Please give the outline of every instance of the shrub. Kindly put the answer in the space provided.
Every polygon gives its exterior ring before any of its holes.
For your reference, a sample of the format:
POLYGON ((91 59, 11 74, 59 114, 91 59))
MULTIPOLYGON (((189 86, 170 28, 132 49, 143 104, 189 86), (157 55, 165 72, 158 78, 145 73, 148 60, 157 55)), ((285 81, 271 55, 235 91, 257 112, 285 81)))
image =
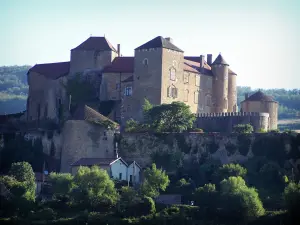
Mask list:
POLYGON ((237 124, 239 125, 235 125, 233 129, 233 132, 236 133, 252 133, 253 131, 253 126, 249 124, 237 124))
POLYGON ((247 173, 247 169, 238 164, 226 164, 219 168, 218 172, 218 176, 222 177, 220 178, 222 179, 226 179, 232 176, 237 177, 245 177, 247 173))
POLYGON ((221 191, 223 203, 223 209, 224 215, 228 215, 232 218, 236 217, 236 219, 243 220, 247 221, 252 220, 260 216, 264 215, 265 211, 261 201, 256 190, 252 188, 247 187, 245 181, 240 177, 229 177, 226 181, 226 179, 221 182, 221 191))
POLYGON ((194 194, 195 204, 198 206, 202 207, 206 212, 210 212, 214 211, 217 208, 218 196, 219 198, 218 193, 214 184, 209 184, 206 184, 202 187, 200 187, 196 189, 194 194))
POLYGON ((297 184, 293 182, 292 182, 288 184, 284 191, 284 197, 285 203, 287 207, 289 215, 293 218, 298 219, 300 219, 299 213, 300 203, 300 185, 299 183, 297 184))

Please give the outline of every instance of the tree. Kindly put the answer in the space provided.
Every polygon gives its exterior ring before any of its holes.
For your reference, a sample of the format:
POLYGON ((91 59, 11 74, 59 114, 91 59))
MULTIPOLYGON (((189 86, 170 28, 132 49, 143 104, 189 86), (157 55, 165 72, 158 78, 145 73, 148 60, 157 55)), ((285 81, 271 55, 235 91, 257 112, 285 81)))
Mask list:
POLYGON ((144 177, 145 179, 141 187, 141 191, 145 196, 152 197, 156 197, 160 194, 159 193, 160 190, 165 191, 170 182, 170 181, 167 174, 161 169, 157 169, 155 164, 152 164, 152 169, 148 168, 145 170, 144 177))
POLYGON ((191 112, 189 106, 182 102, 174 102, 170 104, 165 104, 154 106, 150 108, 148 107, 146 111, 145 123, 150 125, 153 130, 157 132, 181 132, 186 130, 192 127, 195 120, 195 116, 191 112))
POLYGON ((206 210, 210 211, 211 212, 217 208, 218 197, 218 193, 216 189, 215 184, 212 184, 208 183, 210 184, 206 184, 202 187, 197 188, 194 193, 193 195, 195 200, 195 204, 202 207, 206 210))
POLYGON ((84 203, 88 205, 95 206, 102 204, 107 205, 115 205, 119 197, 114 185, 114 183, 110 178, 107 171, 103 170, 96 166, 90 168, 86 167, 80 167, 77 173, 74 178, 75 187, 73 190, 74 197, 77 203, 84 203))
POLYGON ((234 126, 233 131, 235 133, 244 134, 248 134, 253 132, 253 126, 249 124, 238 124, 234 126))
POLYGON ((232 176, 237 177, 245 177, 247 173, 247 169, 243 167, 238 164, 226 164, 224 165, 218 169, 217 175, 222 179, 226 179, 232 176))
POLYGON ((16 162, 18 163, 13 163, 9 172, 10 176, 14 177, 14 178, 24 186, 26 190, 24 196, 27 200, 31 200, 34 201, 35 197, 35 192, 36 188, 35 181, 35 175, 30 164, 27 162, 16 162))
POLYGON ((228 179, 224 179, 221 183, 221 192, 224 205, 222 207, 226 215, 231 215, 236 216, 236 219, 244 220, 246 221, 251 220, 263 215, 265 212, 261 201, 256 190, 253 188, 249 188, 246 184, 242 177, 229 177, 228 179))
POLYGON ((292 219, 299 221, 300 217, 299 213, 300 201, 300 183, 297 184, 297 183, 292 182, 288 184, 288 185, 285 189, 283 194, 284 196, 285 203, 287 207, 289 213, 292 219))
POLYGON ((74 183, 73 181, 74 177, 71 174, 67 173, 58 173, 52 172, 51 174, 50 172, 49 181, 51 182, 52 186, 53 193, 56 198, 64 198, 68 197, 71 192, 72 188, 74 187, 74 183))

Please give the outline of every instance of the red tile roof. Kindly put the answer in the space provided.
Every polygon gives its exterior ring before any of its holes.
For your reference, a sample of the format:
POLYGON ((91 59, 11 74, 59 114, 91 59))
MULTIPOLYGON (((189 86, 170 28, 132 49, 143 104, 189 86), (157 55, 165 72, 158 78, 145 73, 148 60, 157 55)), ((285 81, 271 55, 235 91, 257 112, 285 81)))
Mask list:
POLYGON ((257 92, 253 94, 249 97, 243 101, 241 102, 252 101, 262 101, 271 102, 275 102, 272 96, 269 96, 265 94, 259 90, 258 92, 257 90, 257 92))
MULTIPOLYGON (((197 73, 201 72, 200 71, 200 63, 195 61, 191 61, 186 59, 184 61, 184 65, 183 69, 186 71, 197 73)), ((208 64, 204 64, 204 74, 208 75, 212 75, 211 69, 210 68, 208 64)))
POLYGON ((46 78, 54 80, 67 75, 69 74, 70 66, 70 62, 58 62, 56 63, 38 64, 37 64, 30 69, 29 69, 28 73, 33 72, 35 72, 45 76, 46 78))
POLYGON ((115 52, 117 52, 117 51, 109 41, 104 37, 90 37, 82 43, 80 45, 73 49, 71 50, 92 50, 107 51, 111 50, 115 52))
POLYGON ((116 57, 113 61, 111 65, 104 68, 103 72, 106 73, 133 73, 134 71, 134 57, 116 57))

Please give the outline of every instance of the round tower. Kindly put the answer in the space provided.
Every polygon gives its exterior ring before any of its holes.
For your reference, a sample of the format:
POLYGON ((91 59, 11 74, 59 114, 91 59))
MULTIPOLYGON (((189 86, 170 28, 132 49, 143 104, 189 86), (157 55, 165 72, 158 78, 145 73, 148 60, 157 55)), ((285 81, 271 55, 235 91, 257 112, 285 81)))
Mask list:
POLYGON ((228 69, 228 112, 237 112, 237 89, 236 84, 237 74, 232 71, 233 70, 228 69))
POLYGON ((272 96, 265 95, 264 93, 259 90, 260 91, 258 91, 252 95, 250 97, 246 96, 245 100, 241 102, 241 110, 244 112, 254 112, 265 113, 269 113, 269 122, 268 129, 270 130, 277 129, 278 115, 278 102, 275 101, 272 96))
POLYGON ((218 56, 212 64, 213 79, 212 92, 212 113, 228 112, 228 68, 229 64, 224 60, 221 54, 218 55, 218 56))

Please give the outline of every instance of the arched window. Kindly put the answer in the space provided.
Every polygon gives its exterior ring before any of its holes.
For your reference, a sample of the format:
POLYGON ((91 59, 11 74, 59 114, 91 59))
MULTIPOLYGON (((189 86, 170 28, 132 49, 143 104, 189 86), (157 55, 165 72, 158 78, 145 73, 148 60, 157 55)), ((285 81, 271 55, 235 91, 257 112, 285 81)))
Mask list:
POLYGON ((184 92, 184 101, 187 102, 188 102, 189 89, 188 91, 187 88, 184 92))
POLYGON ((168 87, 167 90, 167 96, 171 98, 177 98, 178 94, 178 89, 173 85, 172 85, 168 87))
POLYGON ((184 73, 184 81, 185 85, 187 83, 189 83, 189 73, 185 72, 184 73))
POLYGON ((197 104, 199 103, 199 93, 200 95, 199 91, 195 91, 194 94, 194 103, 197 104))
POLYGON ((143 61, 143 65, 146 66, 148 66, 148 59, 146 57, 143 61))
POLYGON ((170 72, 169 70, 170 74, 170 80, 175 81, 176 79, 176 71, 174 67, 170 68, 170 72))

